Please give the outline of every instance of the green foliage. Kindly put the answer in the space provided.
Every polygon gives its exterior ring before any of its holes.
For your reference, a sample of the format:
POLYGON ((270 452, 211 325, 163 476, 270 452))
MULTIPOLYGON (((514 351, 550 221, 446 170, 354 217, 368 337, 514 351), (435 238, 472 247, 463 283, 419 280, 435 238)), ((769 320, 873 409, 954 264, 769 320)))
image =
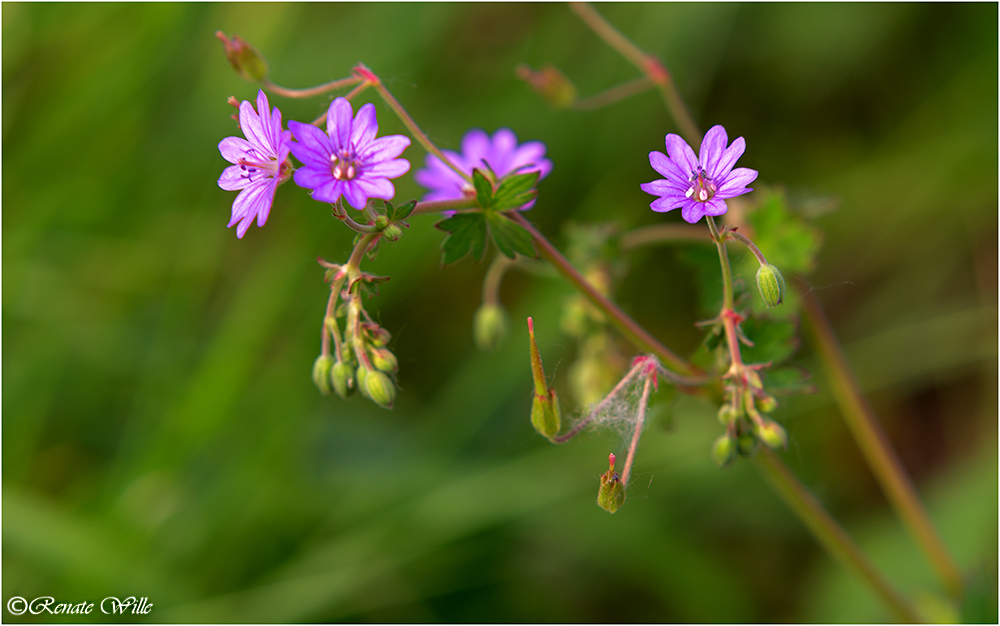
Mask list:
POLYGON ((486 212, 486 218, 493 241, 502 254, 513 260, 516 252, 529 257, 536 256, 532 237, 525 229, 502 214, 494 212, 486 212))
POLYGON ((753 342, 754 346, 742 346, 742 355, 746 363, 764 363, 769 362, 776 366, 791 357, 799 346, 796 324, 789 321, 768 319, 762 316, 753 316, 742 323, 742 329, 747 338, 753 342))
POLYGON ((465 213, 455 215, 435 225, 436 227, 449 233, 449 235, 442 244, 442 265, 449 265, 461 259, 471 250, 475 261, 481 261, 486 248, 487 234, 487 221, 485 213, 465 213))

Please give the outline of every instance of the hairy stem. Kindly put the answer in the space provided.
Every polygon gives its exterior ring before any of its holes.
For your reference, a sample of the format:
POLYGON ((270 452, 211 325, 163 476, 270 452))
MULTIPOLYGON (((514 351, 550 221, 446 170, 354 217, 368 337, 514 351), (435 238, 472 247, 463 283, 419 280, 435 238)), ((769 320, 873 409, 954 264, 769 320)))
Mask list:
POLYGON ((491 263, 484 278, 482 290, 482 298, 483 304, 498 306, 500 300, 499 295, 500 285, 505 273, 517 262, 501 254, 497 254, 491 263))
POLYGON ((421 214, 438 213, 445 211, 467 209, 478 207, 477 200, 473 197, 459 199, 422 202, 418 202, 414 209, 410 214, 410 217, 421 214))
POLYGON ((577 422, 572 429, 565 434, 560 436, 553 437, 552 441, 556 443, 564 443, 577 434, 591 422, 595 416, 601 412, 604 408, 629 382, 638 372, 643 365, 642 363, 637 363, 631 369, 619 382, 590 412, 587 417, 577 422))
POLYGON ((598 36, 646 75, 658 88, 670 113, 684 138, 692 145, 696 145, 700 139, 700 132, 677 89, 668 70, 658 59, 644 52, 615 28, 588 3, 570 2, 571 8, 598 36))
POLYGON ((900 619, 909 623, 918 623, 922 620, 916 611, 890 582, 876 568, 842 528, 836 522, 809 491, 803 486, 772 450, 763 447, 754 458, 755 464, 777 493, 796 514, 834 559, 863 578, 887 605, 891 607, 900 619))
POLYGON ((768 264, 763 254, 755 244, 750 239, 734 230, 726 230, 724 234, 725 237, 735 239, 741 242, 754 254, 760 265, 764 266, 768 264))
POLYGON ((713 240, 717 245, 723 276, 723 312, 732 310, 733 304, 733 287, 732 274, 724 238, 720 236, 712 216, 705 216, 713 240))
POLYGON ((621 478, 621 483, 627 487, 632 467, 646 416, 648 401, 653 379, 652 373, 646 375, 643 391, 637 411, 637 419, 635 428, 631 442, 628 451, 621 478))
POLYGON ((654 83, 646 76, 642 76, 608 89, 597 94, 584 98, 578 100, 573 104, 573 108, 579 110, 595 110, 644 91, 654 86, 654 83))
POLYGON ((532 236, 542 256, 552 264, 562 276, 570 282, 594 304, 608 316, 612 323, 624 336, 641 350, 652 352, 663 361, 668 362, 686 374, 701 374, 700 370, 672 351, 660 342, 610 300, 595 289, 579 272, 534 226, 519 213, 515 211, 508 214, 514 221, 526 229, 532 236))
POLYGON ((952 598, 962 598, 964 585, 961 572, 936 531, 904 467, 893 449, 872 408, 867 402, 817 298, 812 292, 799 288, 809 335, 816 348, 836 401, 852 434, 889 501, 934 567, 952 598))
POLYGON ((358 76, 352 76, 346 78, 335 80, 315 87, 299 89, 293 89, 282 87, 272 82, 268 79, 263 79, 262 84, 263 88, 276 94, 292 98, 307 98, 319 95, 353 85, 362 82, 363 78, 358 76))

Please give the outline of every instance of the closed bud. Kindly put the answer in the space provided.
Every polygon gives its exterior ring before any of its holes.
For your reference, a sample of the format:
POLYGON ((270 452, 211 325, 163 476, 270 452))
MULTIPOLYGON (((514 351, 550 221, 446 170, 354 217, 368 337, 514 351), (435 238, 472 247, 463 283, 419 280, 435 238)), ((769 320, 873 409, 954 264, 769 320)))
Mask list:
POLYGON ((720 407, 718 413, 718 419, 722 424, 727 426, 735 421, 739 416, 737 410, 733 407, 731 403, 727 402, 720 407))
POLYGON ((321 354, 314 363, 312 371, 312 377, 315 384, 323 395, 329 395, 331 390, 330 379, 330 374, 333 363, 333 359, 328 355, 321 354))
POLYGON ((383 215, 378 215, 375 219, 374 225, 378 230, 383 230, 389 225, 389 221, 387 217, 383 215))
POLYGON ((330 373, 330 377, 332 382, 334 391, 342 398, 346 398, 353 393, 355 387, 354 372, 353 368, 347 363, 342 362, 338 362, 333 365, 330 373))
POLYGON ((264 57, 241 37, 235 34, 231 40, 221 30, 214 33, 224 44, 226 56, 234 70, 249 82, 259 82, 268 75, 268 65, 264 57))
POLYGON ((551 389, 545 394, 540 396, 536 394, 532 403, 531 422, 536 431, 551 440, 558 434, 561 428, 561 417, 559 405, 555 389, 551 389))
POLYGON ((731 436, 727 433, 719 437, 713 444, 711 453, 714 461, 722 468, 728 468, 736 458, 737 447, 736 443, 731 436))
POLYGON ((782 303, 785 292, 785 281, 780 271, 772 265, 761 265, 756 275, 757 282, 759 291, 764 301, 768 307, 773 307, 782 303))
POLYGON ((742 433, 737 440, 737 450, 740 455, 747 457, 753 456, 757 449, 757 439, 750 433, 742 433))
POLYGON ((500 306, 493 304, 484 304, 475 311, 474 320, 474 337, 476 345, 480 350, 489 351, 497 347, 506 336, 508 328, 505 311, 500 306))
POLYGON ((362 366, 358 371, 365 370, 364 377, 359 376, 358 383, 359 389, 370 399, 378 405, 383 408, 391 409, 395 399, 395 388, 392 382, 387 375, 380 371, 376 370, 367 370, 362 366))
POLYGON ((601 477, 597 502, 599 506, 610 513, 614 513, 619 509, 626 499, 625 487, 614 467, 615 459, 614 453, 609 456, 609 469, 601 477))
POLYGON ((383 236, 387 241, 392 242, 398 241, 402 235, 402 229, 398 225, 389 223, 382 231, 383 236))
POLYGON ((526 65, 522 65, 517 68, 517 76, 529 84, 541 97, 547 104, 555 109, 565 109, 574 105, 577 99, 577 89, 562 72, 550 64, 545 66, 539 71, 534 70, 526 65))
POLYGON ((758 437, 769 447, 773 449, 783 449, 787 447, 787 435, 784 429, 780 425, 773 421, 769 420, 764 420, 761 424, 756 424, 754 430, 758 437))
POLYGON ((362 325, 369 342, 373 347, 385 347, 391 339, 391 335, 387 330, 376 324, 368 322, 364 322, 362 325))
POLYGON ((371 360, 373 365, 378 369, 384 372, 396 372, 398 369, 398 360, 392 352, 385 348, 376 348, 371 351, 371 360))
POLYGON ((757 407, 761 412, 770 413, 777 409, 778 403, 775 397, 769 394, 764 394, 763 396, 757 399, 757 407))

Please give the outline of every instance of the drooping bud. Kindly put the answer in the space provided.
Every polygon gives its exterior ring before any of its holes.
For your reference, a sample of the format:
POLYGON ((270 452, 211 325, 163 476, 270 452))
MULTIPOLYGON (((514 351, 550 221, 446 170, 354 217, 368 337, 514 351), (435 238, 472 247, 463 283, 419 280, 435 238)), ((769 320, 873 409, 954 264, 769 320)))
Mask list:
POLYGON ((765 394, 757 399, 757 407, 761 412, 770 413, 777 409, 778 403, 775 397, 769 394, 765 394))
POLYGON ((568 78, 559 70, 551 64, 546 64, 539 72, 526 65, 522 65, 517 68, 517 77, 529 84, 547 104, 555 109, 565 109, 573 106, 577 99, 578 93, 576 88, 568 78))
POLYGON ((382 327, 377 324, 363 321, 362 326, 367 336, 369 343, 374 347, 385 347, 391 339, 391 334, 382 327))
POLYGON ((371 351, 371 360, 373 365, 378 369, 384 372, 394 372, 398 371, 398 361, 396 357, 392 352, 385 348, 376 348, 371 351))
POLYGON ((755 424, 754 431, 759 438, 769 447, 773 449, 783 449, 787 447, 787 435, 784 429, 780 425, 773 421, 769 420, 763 420, 760 424, 755 424))
POLYGON ((340 397, 345 399, 353 393, 355 387, 354 372, 353 368, 347 363, 342 362, 338 362, 333 365, 330 375, 334 390, 340 397))
POLYGON ((561 427, 561 419, 559 405, 555 390, 548 387, 534 334, 532 318, 528 317, 528 321, 532 370, 535 388, 535 394, 532 405, 531 422, 534 428, 541 434, 550 440, 557 435, 561 427))
POLYGON ((378 215, 375 219, 374 225, 378 230, 383 230, 389 225, 389 221, 387 217, 383 215, 378 215))
POLYGON ((362 393, 382 408, 392 409, 395 397, 395 388, 392 382, 387 375, 380 371, 376 370, 366 370, 362 365, 359 369, 358 386, 362 393), (359 374, 362 370, 366 371, 363 377, 359 374))
POLYGON ((333 364, 333 359, 328 355, 321 354, 314 363, 312 371, 312 377, 315 384, 323 395, 329 395, 331 388, 331 382, 330 375, 333 364))
POLYGON ((257 50, 238 35, 234 35, 232 39, 228 38, 222 31, 217 31, 214 35, 223 42, 227 58, 236 72, 250 82, 259 82, 267 76, 269 69, 265 58, 257 50))
POLYGON ((597 502, 599 506, 610 513, 614 513, 619 509, 626 499, 625 487, 621 481, 620 477, 615 470, 615 456, 613 453, 609 455, 609 470, 603 474, 602 473, 597 502))
POLYGON ((382 231, 383 236, 387 241, 392 242, 398 241, 402 235, 402 230, 399 225, 393 224, 388 224, 382 231))
POLYGON ((751 433, 747 432, 740 435, 737 440, 737 450, 739 454, 746 457, 750 457, 756 452, 758 443, 757 440, 751 433))
POLYGON ((737 447, 736 443, 727 432, 717 439, 713 444, 711 453, 714 461, 723 469, 729 467, 736 458, 737 447))
POLYGON ((772 265, 768 264, 766 265, 761 265, 757 272, 756 277, 759 291, 764 301, 768 307, 774 307, 782 303, 785 292, 785 281, 780 271, 772 265))
POLYGON ((735 421, 739 416, 737 411, 730 402, 726 402, 718 409, 718 419, 722 424, 727 426, 735 421))
POLYGON ((505 311, 499 306, 495 304, 484 304, 476 310, 474 317, 474 336, 477 347, 481 350, 488 351, 495 349, 503 340, 506 336, 508 328, 505 311))

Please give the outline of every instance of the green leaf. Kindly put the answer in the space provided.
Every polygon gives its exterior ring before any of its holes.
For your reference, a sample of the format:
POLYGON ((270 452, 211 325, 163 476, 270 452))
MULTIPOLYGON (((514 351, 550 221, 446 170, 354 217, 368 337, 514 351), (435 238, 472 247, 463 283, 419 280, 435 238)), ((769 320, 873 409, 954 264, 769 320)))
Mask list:
POLYGON ((409 216, 416 207, 417 201, 415 200, 411 200, 395 208, 394 216, 390 216, 390 220, 396 221, 404 219, 409 216))
POLYGON ((458 214, 437 224, 437 228, 449 233, 442 245, 443 254, 442 259, 443 265, 448 265, 462 259, 471 248, 475 261, 481 260, 485 251, 487 236, 487 226, 485 214, 479 212, 458 214))
POLYGON ((483 209, 489 209, 493 206, 494 200, 494 196, 492 184, 482 172, 480 169, 474 169, 472 174, 473 182, 476 192, 477 201, 483 209))
POLYGON ((742 355, 745 362, 750 363, 759 363, 770 362, 777 365, 789 358, 800 345, 796 333, 796 324, 790 321, 778 321, 757 316, 749 319, 742 324, 742 328, 747 337, 755 343, 753 347, 742 346, 742 355))
POLYGON ((385 215, 389 220, 393 220, 396 210, 392 203, 387 200, 383 200, 383 211, 385 215))
POLYGON ((494 196, 494 210, 501 211, 520 207, 534 199, 538 192, 534 188, 541 173, 536 171, 523 174, 517 174, 509 176, 502 180, 494 196))
POLYGON ((759 207, 748 215, 748 221, 754 230, 754 242, 765 256, 769 264, 773 265, 785 274, 806 274, 814 269, 815 261, 821 242, 820 232, 788 208, 784 194, 780 192, 772 192, 764 200, 759 207))
POLYGON ((509 258, 514 259, 516 252, 528 257, 534 258, 536 254, 533 243, 533 238, 524 228, 513 222, 501 213, 490 211, 485 214, 489 225, 492 238, 500 252, 509 258))
POLYGON ((769 393, 778 396, 784 396, 796 394, 816 393, 816 386, 812 383, 810 373, 802 368, 794 367, 781 367, 762 371, 765 388, 769 393))

